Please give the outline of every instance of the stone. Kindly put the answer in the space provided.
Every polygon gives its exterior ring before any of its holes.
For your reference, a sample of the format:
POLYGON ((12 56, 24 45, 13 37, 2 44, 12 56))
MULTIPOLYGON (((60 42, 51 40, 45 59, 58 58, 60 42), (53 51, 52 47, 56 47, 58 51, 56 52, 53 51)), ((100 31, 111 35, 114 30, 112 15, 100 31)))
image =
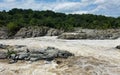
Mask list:
POLYGON ((71 56, 75 55, 67 51, 59 51, 58 53, 58 57, 61 58, 69 58, 67 57, 71 56))
POLYGON ((48 30, 46 35, 49 36, 57 36, 63 33, 64 31, 56 29, 51 28, 48 30))
POLYGON ((48 27, 44 27, 34 26, 31 26, 22 28, 15 34, 14 38, 25 38, 34 37, 43 36, 47 34, 47 31, 50 29, 48 27))
POLYGON ((7 39, 8 37, 8 29, 4 27, 1 27, 0 30, 0 39, 7 39))
POLYGON ((16 63, 18 61, 16 60, 10 60, 9 63, 10 64, 16 63))
POLYGON ((34 62, 39 60, 39 58, 32 58, 34 57, 30 58, 30 61, 34 62))
POLYGON ((11 54, 10 57, 10 59, 15 60, 16 60, 16 54, 11 54))
POLYGON ((73 56, 73 54, 67 51, 63 51, 53 47, 49 47, 46 49, 38 51, 34 51, 30 52, 30 61, 31 59, 32 58, 40 60, 52 61, 53 60, 56 58, 68 58, 69 56, 73 56))
POLYGON ((6 45, 0 44, 0 49, 5 49, 10 46, 8 45, 6 45))
POLYGON ((67 32, 63 33, 57 37, 59 38, 57 39, 71 39, 69 40, 74 39, 92 39, 90 40, 94 39, 98 39, 102 40, 107 39, 116 39, 120 37, 120 29, 106 29, 104 30, 100 29, 102 30, 92 29, 78 29, 72 32, 67 32))
POLYGON ((18 53, 18 60, 24 60, 24 59, 29 57, 30 54, 29 53, 25 53, 21 52, 23 53, 18 53))
POLYGON ((74 54, 71 53, 67 51, 61 50, 58 49, 53 47, 49 47, 45 49, 35 50, 31 50, 33 51, 29 50, 25 51, 26 49, 24 51, 24 48, 22 52, 15 50, 15 49, 19 48, 17 49, 21 49, 23 47, 28 48, 25 46, 21 46, 17 45, 19 46, 10 46, 13 47, 13 50, 10 51, 9 49, 7 53, 6 51, 7 55, 4 54, 5 53, 0 53, 0 58, 6 58, 6 56, 8 56, 11 61, 10 62, 10 63, 14 63, 18 61, 18 60, 31 61, 33 62, 38 60, 42 60, 51 61, 55 59, 56 58, 67 58, 74 55, 74 54))
POLYGON ((120 49, 120 45, 119 45, 115 47, 118 49, 120 49))
POLYGON ((7 53, 5 52, 0 52, 0 59, 6 59, 7 57, 7 53))

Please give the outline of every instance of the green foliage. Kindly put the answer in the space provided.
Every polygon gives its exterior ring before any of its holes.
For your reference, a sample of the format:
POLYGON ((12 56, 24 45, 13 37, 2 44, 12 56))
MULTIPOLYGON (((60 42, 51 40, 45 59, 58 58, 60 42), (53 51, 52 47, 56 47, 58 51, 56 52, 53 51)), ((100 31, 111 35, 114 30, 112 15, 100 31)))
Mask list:
POLYGON ((7 52, 7 56, 10 57, 11 54, 18 54, 16 52, 12 50, 8 50, 7 52))
POLYGON ((45 26, 59 29, 67 31, 72 31, 74 28, 75 27, 87 28, 92 29, 99 29, 116 28, 120 28, 120 17, 116 18, 112 17, 108 17, 100 15, 86 14, 69 14, 67 15, 63 13, 59 13, 48 10, 44 11, 34 11, 30 9, 19 9, 15 8, 7 12, 5 11, 1 11, 0 14, 0 26, 3 27, 1 26, 6 26, 12 34, 13 33, 14 33, 20 29, 18 28, 29 26, 45 26))
POLYGON ((9 36, 11 36, 15 34, 17 30, 18 31, 19 30, 19 26, 13 22, 9 22, 6 27, 7 27, 7 28, 9 31, 9 36))
POLYGON ((12 22, 8 23, 7 26, 8 30, 13 32, 14 31, 19 27, 14 23, 12 22))

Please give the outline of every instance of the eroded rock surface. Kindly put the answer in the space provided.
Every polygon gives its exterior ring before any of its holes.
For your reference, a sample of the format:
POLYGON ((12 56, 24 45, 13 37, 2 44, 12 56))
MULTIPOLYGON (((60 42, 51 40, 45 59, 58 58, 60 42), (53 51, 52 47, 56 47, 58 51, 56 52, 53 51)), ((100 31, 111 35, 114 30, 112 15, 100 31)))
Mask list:
POLYGON ((3 27, 1 28, 0 29, 0 39, 7 39, 8 37, 8 29, 7 29, 3 27))
POLYGON ((1 48, 7 51, 8 52, 3 52, 5 53, 1 52, 0 54, 0 58, 2 59, 9 58, 10 59, 10 63, 14 63, 18 61, 19 60, 31 61, 44 60, 51 61, 55 59, 56 58, 68 58, 69 56, 73 56, 75 55, 67 51, 61 50, 58 49, 53 47, 49 47, 46 49, 41 49, 43 50, 39 49, 34 51, 32 50, 30 50, 26 47, 28 46, 20 45, 11 46, 9 45, 3 45, 1 44, 0 48, 1 48))
POLYGON ((57 36, 61 34, 62 32, 63 34, 63 31, 51 28, 46 27, 32 26, 30 27, 26 27, 22 28, 15 34, 14 38, 28 38, 33 37, 46 36, 46 35, 49 36, 57 36))
POLYGON ((120 29, 111 29, 103 30, 89 29, 80 29, 78 30, 77 30, 71 33, 70 32, 68 33, 64 33, 58 36, 59 39, 103 39, 101 40, 106 39, 116 39, 120 37, 120 29))

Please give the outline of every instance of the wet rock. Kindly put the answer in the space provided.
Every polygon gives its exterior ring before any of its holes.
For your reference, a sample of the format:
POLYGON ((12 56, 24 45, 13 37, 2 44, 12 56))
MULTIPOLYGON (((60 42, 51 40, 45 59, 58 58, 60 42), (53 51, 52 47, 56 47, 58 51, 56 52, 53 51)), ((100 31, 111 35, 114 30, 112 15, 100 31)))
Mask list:
MULTIPOLYGON (((69 58, 67 57, 75 55, 67 51, 61 50, 58 49, 53 47, 49 47, 45 49, 33 50, 27 50, 29 49, 25 46, 21 45, 17 45, 13 46, 8 45, 9 46, 11 47, 9 48, 8 46, 8 49, 10 49, 10 48, 13 50, 7 50, 9 51, 5 53, 0 52, 0 58, 2 59, 7 57, 11 60, 10 63, 14 63, 18 61, 19 60, 31 61, 34 62, 32 61, 42 60, 51 61, 55 59, 56 58, 69 58)), ((5 48, 6 48, 7 45, 5 45, 3 45, 3 46, 0 47, 5 48), (4 46, 5 46, 6 47, 2 47, 4 46)))
POLYGON ((0 49, 8 49, 6 48, 10 46, 8 45, 6 45, 0 44, 0 49))
POLYGON ((30 61, 34 62, 39 60, 39 58, 32 58, 34 57, 30 58, 30 61))
POLYGON ((17 62, 17 60, 12 60, 12 58, 9 62, 9 64, 12 64, 17 62))
POLYGON ((10 59, 15 60, 16 60, 16 54, 11 54, 10 57, 10 59))
POLYGON ((120 49, 120 45, 119 45, 115 47, 118 49, 120 49))
POLYGON ((26 45, 16 45, 13 47, 18 48, 26 47, 26 45))
POLYGON ((30 54, 30 58, 35 58, 39 60, 44 60, 51 61, 55 59, 56 58, 69 58, 67 57, 75 55, 67 51, 63 51, 53 47, 48 47, 48 48, 43 50, 37 51, 32 51, 30 54))
POLYGON ((0 59, 6 59, 7 57, 7 53, 5 52, 0 52, 0 59))
POLYGON ((18 55, 18 60, 23 60, 29 57, 30 54, 28 53, 22 53, 24 52, 16 54, 18 55))
POLYGON ((68 58, 69 56, 73 56, 73 54, 67 51, 59 51, 58 53, 58 57, 61 58, 68 58))

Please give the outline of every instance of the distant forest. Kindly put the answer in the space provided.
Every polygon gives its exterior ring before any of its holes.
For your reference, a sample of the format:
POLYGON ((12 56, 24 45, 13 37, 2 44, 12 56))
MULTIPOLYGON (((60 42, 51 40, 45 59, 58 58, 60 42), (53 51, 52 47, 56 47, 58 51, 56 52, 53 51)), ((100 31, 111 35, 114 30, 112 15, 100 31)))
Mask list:
POLYGON ((66 30, 64 31, 69 31, 71 30, 75 27, 87 28, 92 29, 105 29, 112 28, 117 29, 115 28, 120 28, 120 17, 114 18, 116 17, 108 17, 101 15, 85 14, 67 14, 56 12, 50 11, 52 10, 40 11, 34 10, 34 11, 30 9, 19 9, 15 8, 13 9, 8 11, 2 10, 4 11, 0 11, 0 27, 6 27, 11 31, 16 31, 23 27, 32 26, 43 26, 59 29, 66 30))

